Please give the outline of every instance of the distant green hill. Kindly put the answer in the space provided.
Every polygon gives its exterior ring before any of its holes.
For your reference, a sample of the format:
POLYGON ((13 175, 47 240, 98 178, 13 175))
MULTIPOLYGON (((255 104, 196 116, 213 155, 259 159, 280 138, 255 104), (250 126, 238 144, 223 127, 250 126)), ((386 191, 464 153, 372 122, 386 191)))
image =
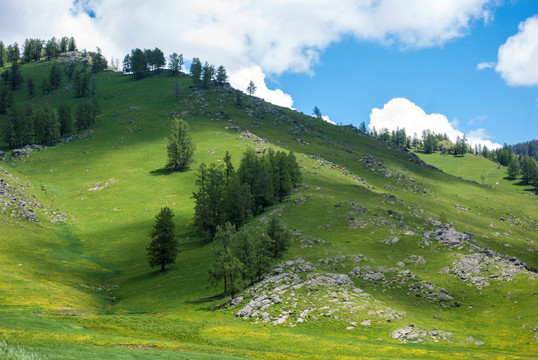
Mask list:
MULTIPOLYGON (((173 77, 163 74, 136 81, 122 73, 106 72, 92 75, 101 112, 94 125, 79 137, 0 164, 0 222, 2 226, 0 245, 0 336, 10 344, 20 343, 23 349, 52 359, 153 358, 217 359, 240 358, 278 359, 425 358, 534 358, 537 344, 536 273, 527 269, 538 268, 537 245, 538 209, 534 195, 503 180, 503 170, 467 155, 464 159, 421 155, 422 159, 445 171, 428 166, 412 153, 402 151, 348 127, 335 126, 228 88, 196 89, 188 76, 173 77), (249 221, 247 228, 262 228, 270 213, 278 216, 294 234, 291 248, 263 281, 247 289, 235 306, 215 297, 222 289, 209 285, 207 270, 213 255, 212 245, 204 243, 193 227, 196 170, 201 163, 221 162, 228 150, 236 169, 246 148, 295 151, 305 182, 288 198, 249 221), (155 215, 165 205, 174 211, 180 251, 172 270, 162 275, 149 268, 145 252, 155 215), (190 171, 171 174, 161 171, 166 164, 166 139, 174 116, 189 122, 196 150, 190 171), (178 78, 183 90, 176 102, 174 90, 178 78)), ((30 99, 24 87, 14 93, 16 104, 48 102, 54 108, 65 102, 75 106, 86 99, 75 99, 65 76, 59 90, 30 99)), ((49 72, 50 61, 22 65, 22 77, 32 76, 36 84, 49 72)))

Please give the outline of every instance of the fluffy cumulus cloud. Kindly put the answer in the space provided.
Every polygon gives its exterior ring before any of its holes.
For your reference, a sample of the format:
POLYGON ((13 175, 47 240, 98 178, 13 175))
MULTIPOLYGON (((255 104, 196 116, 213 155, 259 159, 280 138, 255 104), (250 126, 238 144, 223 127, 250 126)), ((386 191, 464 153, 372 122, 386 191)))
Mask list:
MULTIPOLYGON (((394 98, 384 105, 382 109, 376 108, 371 110, 369 128, 379 131, 385 128, 390 131, 404 128, 409 136, 416 136, 420 138, 424 130, 430 130, 438 134, 447 134, 450 140, 455 142, 458 137, 463 137, 464 133, 454 128, 453 123, 450 122, 445 115, 439 114, 427 114, 422 108, 405 98, 394 98)), ((491 141, 484 128, 482 128, 470 132, 466 136, 471 146, 478 144, 486 145, 491 150, 502 146, 491 141)))
POLYGON ((495 69, 508 84, 516 86, 527 86, 538 85, 538 15, 534 15, 523 22, 519 24, 519 30, 517 34, 509 37, 505 43, 499 47, 498 54, 498 61, 495 69))
POLYGON ((259 66, 253 66, 249 67, 245 67, 230 74, 230 83, 235 89, 246 90, 251 80, 255 84, 256 88, 255 96, 260 97, 271 103, 285 107, 291 108, 293 104, 293 100, 291 96, 285 93, 279 89, 273 90, 268 89, 265 83, 265 75, 259 66))
MULTIPOLYGON (((106 56, 121 58, 134 47, 147 48, 159 47, 167 54, 174 52, 183 53, 187 60, 195 56, 218 66, 222 64, 229 70, 231 83, 242 85, 241 77, 250 72, 254 81, 263 79, 264 74, 278 75, 287 72, 310 72, 325 48, 345 36, 352 36, 357 40, 375 41, 400 48, 417 48, 441 45, 449 40, 464 36, 472 20, 489 20, 491 8, 498 2, 494 0, 344 0, 336 2, 329 0, 304 0, 282 1, 258 0, 159 0, 155 1, 139 0, 102 1, 98 0, 52 0, 48 1, 19 0, 0 2, 0 20, 4 42, 22 41, 27 37, 75 36, 81 48, 92 49, 99 45, 106 56)), ((258 81, 258 94, 291 106, 290 95, 268 89, 258 81)))
POLYGON ((322 115, 321 117, 324 121, 329 123, 333 125, 336 125, 336 123, 329 118, 330 117, 326 115, 322 115))

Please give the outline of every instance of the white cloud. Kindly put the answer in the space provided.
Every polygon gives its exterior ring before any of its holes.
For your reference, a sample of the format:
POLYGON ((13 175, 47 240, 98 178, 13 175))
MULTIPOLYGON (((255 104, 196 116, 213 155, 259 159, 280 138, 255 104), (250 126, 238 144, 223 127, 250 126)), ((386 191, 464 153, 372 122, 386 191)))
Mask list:
POLYGON ((468 123, 470 125, 481 124, 485 119, 486 121, 486 117, 482 115, 479 115, 469 120, 468 123))
POLYGON ((538 85, 538 15, 534 15, 518 25, 519 33, 508 38, 506 42, 499 47, 498 54, 498 62, 495 69, 509 85, 518 86, 527 86, 538 85))
POLYGON ((478 64, 477 65, 477 70, 482 70, 492 68, 494 68, 496 64, 494 63, 496 62, 482 62, 478 64))
MULTIPOLYGON (((384 105, 382 109, 377 108, 373 108, 370 115, 370 119, 369 128, 373 130, 374 126, 378 132, 385 128, 390 131, 404 128, 409 137, 415 134, 420 138, 424 130, 430 130, 438 134, 446 134, 453 143, 459 137, 463 137, 464 133, 454 128, 445 115, 439 114, 428 114, 421 108, 412 102, 405 98, 394 98, 384 105)), ((467 136, 468 141, 471 146, 478 144, 487 145, 489 149, 494 149, 503 146, 488 140, 492 137, 488 135, 485 130, 481 128, 470 132, 467 136)))
POLYGON ((271 103, 285 107, 292 108, 293 100, 291 96, 279 89, 273 90, 268 89, 265 83, 265 75, 259 66, 253 66, 248 68, 244 68, 229 74, 229 79, 230 83, 233 87, 245 92, 251 80, 257 88, 254 95, 262 98, 271 103))
MULTIPOLYGON (((0 1, 0 22, 2 26, 2 41, 10 43, 30 37, 48 38, 66 35, 75 36, 81 48, 94 49, 98 44, 107 58, 113 56, 121 59, 131 48, 160 48, 167 54, 174 52, 183 53, 187 60, 195 56, 212 64, 225 66, 231 74, 258 66, 263 74, 281 74, 287 71, 309 73, 324 49, 346 36, 352 36, 357 40, 374 41, 403 48, 417 48, 441 45, 450 40, 466 35, 470 22, 477 19, 487 21, 491 16, 490 10, 496 4, 496 0, 406 0, 343 0, 336 2, 329 0, 272 1, 268 0, 161 0, 157 1, 137 0, 119 0, 115 1, 83 0, 76 5, 70 0, 37 1, 33 0, 0 1), (95 18, 91 19, 83 13, 84 7, 95 11, 95 18)), ((259 95, 266 94, 282 99, 288 95, 262 91, 263 85, 258 83, 259 95)), ((231 75, 232 82, 240 82, 231 75)))
POLYGON ((324 115, 321 116, 322 120, 323 120, 331 124, 335 125, 337 124, 328 117, 330 116, 324 115))
POLYGON ((467 134, 467 138, 470 145, 474 147, 475 144, 479 144, 487 146, 489 150, 496 149, 502 147, 502 145, 494 142, 489 139, 493 138, 488 134, 484 128, 479 128, 471 131, 467 134))

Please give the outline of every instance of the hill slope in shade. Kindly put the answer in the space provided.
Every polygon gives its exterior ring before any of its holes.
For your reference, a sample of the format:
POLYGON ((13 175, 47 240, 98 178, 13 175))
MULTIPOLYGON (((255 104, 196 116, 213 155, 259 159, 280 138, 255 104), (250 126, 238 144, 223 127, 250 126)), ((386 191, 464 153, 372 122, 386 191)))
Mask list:
MULTIPOLYGON (((88 135, 1 165, 4 189, 29 203, 37 221, 26 219, 20 205, 4 205, 0 243, 0 272, 3 277, 0 299, 0 336, 50 358, 160 358, 184 356, 188 358, 282 358, 310 359, 370 357, 393 358, 533 358, 537 343, 536 274, 528 269, 538 268, 537 247, 538 209, 534 195, 501 185, 489 187, 466 164, 462 180, 426 165, 412 153, 402 151, 345 127, 338 127, 242 94, 242 104, 237 104, 238 91, 227 89, 192 90, 190 77, 180 76, 182 93, 177 103, 173 91, 176 78, 163 75, 137 81, 116 72, 94 75, 102 112, 88 135), (304 184, 291 197, 251 220, 247 227, 262 227, 269 214, 276 214, 294 233, 292 245, 281 264, 275 264, 265 279, 247 290, 233 304, 212 297, 222 290, 208 285, 207 272, 213 249, 199 238, 192 225, 196 168, 202 163, 221 162, 228 150, 237 169, 243 152, 249 147, 261 151, 269 148, 294 151, 302 168, 304 184), (180 246, 179 257, 170 272, 160 275, 148 266, 145 252, 155 214, 165 205, 174 211, 180 246), (195 162, 186 173, 165 172, 167 138, 172 117, 188 120, 196 147, 195 162)), ((33 102, 78 103, 70 91, 62 88, 33 102)), ((33 73, 35 83, 49 63, 24 65, 22 74, 33 73)), ((19 90, 15 101, 26 101, 26 94, 19 90)))

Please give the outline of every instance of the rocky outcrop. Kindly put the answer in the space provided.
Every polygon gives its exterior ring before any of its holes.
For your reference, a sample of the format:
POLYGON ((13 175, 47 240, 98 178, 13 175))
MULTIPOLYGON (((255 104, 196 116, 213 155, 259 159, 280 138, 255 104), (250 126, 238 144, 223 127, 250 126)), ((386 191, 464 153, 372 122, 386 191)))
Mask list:
POLYGON ((310 321, 315 321, 324 318, 334 321, 343 322, 348 331, 360 326, 367 327, 375 323, 391 321, 401 319, 405 313, 382 307, 380 303, 371 296, 355 286, 349 275, 345 274, 319 272, 315 265, 300 259, 283 262, 276 267, 260 282, 246 291, 230 304, 241 308, 235 315, 244 319, 252 319, 256 322, 293 326, 310 321))
MULTIPOLYGON (((407 289, 407 295, 429 302, 435 303, 444 308, 454 307, 460 305, 447 290, 427 281, 421 279, 409 270, 401 270, 394 268, 390 268, 365 266, 363 267, 355 267, 348 275, 353 278, 358 278, 366 282, 380 286, 384 289, 390 290, 401 289, 407 289)), ((404 261, 396 266, 405 266, 404 261)))
POLYGON ((417 343, 424 342, 425 339, 433 340, 433 341, 437 342, 441 340, 447 340, 451 338, 453 334, 449 332, 442 331, 434 328, 430 331, 419 328, 412 324, 402 328, 395 330, 391 333, 391 337, 404 343, 408 342, 417 343))
POLYGON ((528 271, 525 263, 514 257, 508 256, 503 256, 489 249, 481 253, 475 253, 464 256, 454 261, 448 266, 440 270, 440 273, 453 275, 465 282, 470 286, 481 288, 490 285, 492 281, 502 281, 504 282, 513 280, 516 275, 521 274, 527 274, 529 278, 536 279, 536 274, 528 271))

